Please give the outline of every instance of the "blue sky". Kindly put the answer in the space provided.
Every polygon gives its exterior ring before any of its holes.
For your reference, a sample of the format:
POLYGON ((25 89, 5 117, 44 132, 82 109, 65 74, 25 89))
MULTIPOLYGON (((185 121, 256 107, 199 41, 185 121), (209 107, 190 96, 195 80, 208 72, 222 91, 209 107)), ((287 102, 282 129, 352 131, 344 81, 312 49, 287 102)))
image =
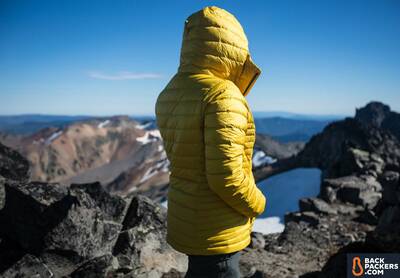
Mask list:
POLYGON ((208 5, 216 5, 233 13, 242 24, 248 37, 251 54, 263 72, 247 99, 253 111, 283 111, 312 114, 353 114, 356 107, 360 107, 372 100, 379 100, 391 105, 392 109, 400 111, 400 1, 392 0, 325 1, 321 0, 265 1, 115 1, 85 0, 35 1, 1 0, 0 8, 0 114, 24 114, 28 113, 80 115, 111 115, 115 114, 154 115, 154 104, 159 93, 177 70, 184 20, 192 13, 208 5))

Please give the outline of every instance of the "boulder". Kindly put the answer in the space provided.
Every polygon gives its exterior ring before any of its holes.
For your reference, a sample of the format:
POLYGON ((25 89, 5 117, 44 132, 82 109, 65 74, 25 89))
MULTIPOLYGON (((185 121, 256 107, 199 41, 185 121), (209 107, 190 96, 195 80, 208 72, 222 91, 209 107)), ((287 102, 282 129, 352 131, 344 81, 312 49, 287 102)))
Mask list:
POLYGON ((383 189, 382 201, 386 204, 389 205, 395 205, 400 202, 400 173, 398 172, 391 171, 387 171, 381 176, 379 181, 381 182, 383 189))
POLYGON ((249 248, 258 249, 264 249, 264 248, 266 244, 264 237, 262 233, 254 232, 252 232, 251 235, 251 242, 249 246, 249 248))
POLYGON ((91 278, 104 277, 108 277, 118 268, 118 264, 115 258, 111 254, 107 254, 102 256, 94 258, 86 262, 74 271, 70 274, 72 278, 91 278))
POLYGON ((290 212, 285 214, 284 219, 284 220, 286 224, 290 222, 297 222, 295 223, 303 222, 307 223, 313 226, 315 226, 319 224, 319 216, 315 212, 309 211, 305 211, 303 212, 290 212))
POLYGON ((49 278, 54 277, 53 273, 48 269, 46 265, 41 262, 38 258, 32 255, 27 254, 20 260, 10 268, 2 274, 2 277, 32 277, 49 278))
POLYGON ((330 206, 328 203, 321 199, 317 198, 304 198, 299 200, 299 203, 300 211, 313 211, 317 213, 332 214, 337 214, 337 212, 334 207, 330 206))
POLYGON ((0 176, 0 211, 2 210, 5 204, 5 187, 4 189, 5 180, 4 178, 0 176))
POLYGON ((166 208, 153 202, 148 198, 142 195, 138 195, 133 198, 130 206, 123 223, 123 227, 117 242, 113 251, 113 255, 117 257, 120 267, 126 270, 131 270, 138 275, 143 272, 147 272, 151 270, 155 270, 161 273, 167 273, 173 268, 181 272, 186 271, 187 265, 187 256, 174 250, 166 241, 166 208))
POLYGON ((51 184, 35 182, 33 183, 26 183, 12 180, 8 180, 4 183, 6 198, 1 220, 2 233, 12 240, 18 242, 22 248, 29 250, 35 253, 39 252, 43 245, 43 237, 54 227, 60 222, 72 205, 71 198, 68 197, 68 189, 60 184, 51 184))
POLYGON ((30 174, 29 166, 29 162, 21 155, 17 152, 7 147, 0 143, 0 175, 7 179, 22 181, 28 181, 30 174))
POLYGON ((106 193, 98 183, 86 185, 67 187, 60 184, 34 183, 22 183, 8 180, 5 185, 7 198, 3 213, 5 232, 8 237, 16 241, 25 249, 37 254, 44 251, 59 252, 70 255, 73 260, 80 261, 106 254, 111 252, 122 227, 121 223, 129 203, 120 197, 111 196, 106 193))
MULTIPOLYGON (((382 187, 378 181, 374 177, 370 176, 360 176, 360 177, 352 175, 353 176, 349 176, 333 179, 325 179, 320 187, 327 187, 331 188, 331 194, 335 193, 335 198, 341 200, 339 201, 348 202, 357 205, 361 205, 368 208, 372 208, 376 206, 382 195, 382 187)), ((323 193, 324 198, 326 198, 326 193, 323 193)))

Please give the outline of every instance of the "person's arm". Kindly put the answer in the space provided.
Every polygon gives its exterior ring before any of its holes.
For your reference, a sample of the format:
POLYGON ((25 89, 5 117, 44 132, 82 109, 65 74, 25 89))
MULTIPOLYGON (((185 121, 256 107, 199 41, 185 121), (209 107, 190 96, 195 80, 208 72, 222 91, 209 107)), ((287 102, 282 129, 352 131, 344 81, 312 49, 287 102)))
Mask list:
POLYGON ((250 177, 243 168, 243 158, 245 154, 245 148, 247 123, 247 108, 245 104, 240 91, 236 88, 237 92, 230 89, 226 89, 220 93, 218 97, 208 103, 205 109, 204 128, 205 152, 205 157, 206 173, 209 186, 221 199, 238 212, 250 218, 260 215, 265 210, 266 198, 254 182, 254 178, 250 177))

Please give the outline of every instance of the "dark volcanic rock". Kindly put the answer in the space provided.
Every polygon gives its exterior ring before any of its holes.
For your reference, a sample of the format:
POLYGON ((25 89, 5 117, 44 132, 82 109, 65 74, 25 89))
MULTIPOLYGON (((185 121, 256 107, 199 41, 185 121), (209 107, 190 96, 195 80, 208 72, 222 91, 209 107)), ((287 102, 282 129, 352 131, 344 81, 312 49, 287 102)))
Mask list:
POLYGON ((348 176, 334 179, 325 179, 321 185, 321 192, 320 196, 327 201, 331 201, 333 199, 338 199, 343 202, 348 202, 357 205, 361 205, 367 207, 371 209, 376 206, 382 195, 382 188, 380 184, 374 177, 370 176, 348 176))
POLYGON ((5 180, 4 178, 0 176, 0 212, 3 208, 5 203, 5 190, 4 186, 5 180))
POLYGON ((111 276, 112 272, 114 272, 118 267, 114 257, 110 253, 105 255, 101 256, 88 261, 82 265, 71 274, 71 278, 87 278, 106 277, 111 276))
MULTIPOLYGON (((96 201, 86 192, 84 187, 74 187, 70 189, 59 184, 35 183, 22 183, 8 180, 5 185, 7 198, 3 213, 3 220, 6 224, 4 231, 5 235, 18 243, 25 249, 37 254, 44 250, 67 253, 79 260, 89 258, 110 252, 122 227, 121 223, 111 221, 113 216, 122 221, 123 211, 121 207, 122 201, 116 201, 110 195, 109 199, 115 201, 115 208, 120 208, 122 214, 114 216, 114 211, 102 210, 96 201)), ((97 198, 105 198, 101 187, 97 186, 97 198)), ((103 208, 112 206, 103 199, 103 208)), ((88 185, 89 192, 94 191, 94 185, 88 185)))
POLYGON ((121 268, 132 270, 135 275, 147 272, 151 270, 157 271, 163 273, 169 272, 173 267, 179 271, 186 271, 187 259, 186 255, 177 252, 170 247, 165 241, 166 235, 166 210, 163 206, 154 203, 148 198, 141 195, 137 195, 133 199, 123 224, 123 228, 117 243, 112 254, 117 257, 121 268))
POLYGON ((365 124, 384 129, 390 132, 394 135, 400 140, 400 114, 396 112, 390 110, 389 106, 379 102, 372 102, 362 108, 356 110, 355 119, 365 124))
POLYGON ((251 242, 249 246, 250 248, 257 249, 263 249, 265 246, 265 240, 262 233, 254 232, 252 232, 251 235, 251 242))
POLYGON ((94 200, 87 194, 83 191, 71 190, 68 202, 71 205, 67 211, 65 217, 50 231, 45 235, 43 247, 48 251, 70 253, 72 257, 76 257, 77 260, 88 259, 105 254, 110 253, 118 237, 118 234, 122 227, 122 224, 108 220, 107 214, 99 208, 94 200), (64 236, 68 233, 68 237, 64 236))
POLYGON ((362 108, 356 109, 356 112, 355 119, 359 121, 364 124, 368 124, 372 125, 376 127, 380 127, 385 120, 390 114, 391 113, 390 108, 388 105, 383 104, 379 102, 371 102, 362 108))
POLYGON ((28 161, 17 152, 7 147, 0 143, 0 175, 8 179, 23 181, 27 181, 29 178, 29 165, 28 161))
POLYGON ((304 167, 316 167, 323 170, 324 177, 331 178, 354 174, 358 172, 366 174, 373 172, 379 173, 384 167, 389 167, 395 169, 400 169, 400 142, 390 133, 381 129, 365 125, 354 119, 346 118, 345 120, 332 123, 325 128, 323 132, 314 136, 306 145, 303 151, 299 153, 297 158, 298 164, 304 167))
POLYGON ((68 191, 65 187, 54 184, 38 183, 22 183, 17 181, 7 180, 5 184, 6 200, 4 208, 2 212, 2 233, 11 239, 17 242, 25 249, 38 251, 42 248, 43 244, 42 240, 45 235, 60 222, 65 215, 72 203, 67 203, 64 199, 68 196, 68 191))
POLYGON ((299 206, 301 211, 313 211, 319 213, 332 214, 336 214, 337 212, 335 209, 323 200, 318 198, 304 198, 299 201, 299 206))
POLYGON ((20 260, 10 268, 2 274, 2 277, 40 277, 47 278, 53 277, 53 273, 49 270, 45 264, 43 264, 37 257, 27 254, 20 260))
POLYGON ((107 196, 99 184, 87 185, 87 191, 85 186, 76 186, 69 188, 59 184, 35 183, 21 183, 9 180, 5 185, 7 198, 3 213, 4 220, 7 224, 5 228, 5 234, 10 238, 18 242, 25 249, 37 254, 44 250, 56 252, 68 253, 78 261, 103 254, 110 253, 117 239, 122 224, 111 220, 122 220, 128 204, 118 197, 107 196))

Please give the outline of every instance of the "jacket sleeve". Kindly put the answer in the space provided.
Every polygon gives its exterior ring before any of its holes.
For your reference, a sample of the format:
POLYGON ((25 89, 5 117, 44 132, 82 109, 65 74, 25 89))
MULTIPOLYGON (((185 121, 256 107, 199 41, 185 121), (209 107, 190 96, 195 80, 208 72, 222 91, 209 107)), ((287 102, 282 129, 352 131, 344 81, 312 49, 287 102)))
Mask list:
POLYGON ((234 92, 227 89, 227 91, 221 92, 218 97, 208 103, 205 109, 204 126, 205 156, 206 173, 209 186, 221 199, 238 212, 250 218, 256 217, 264 211, 266 202, 266 198, 256 185, 252 176, 251 177, 243 167, 243 159, 245 155, 245 148, 247 123, 247 114, 248 110, 240 91, 234 92))

